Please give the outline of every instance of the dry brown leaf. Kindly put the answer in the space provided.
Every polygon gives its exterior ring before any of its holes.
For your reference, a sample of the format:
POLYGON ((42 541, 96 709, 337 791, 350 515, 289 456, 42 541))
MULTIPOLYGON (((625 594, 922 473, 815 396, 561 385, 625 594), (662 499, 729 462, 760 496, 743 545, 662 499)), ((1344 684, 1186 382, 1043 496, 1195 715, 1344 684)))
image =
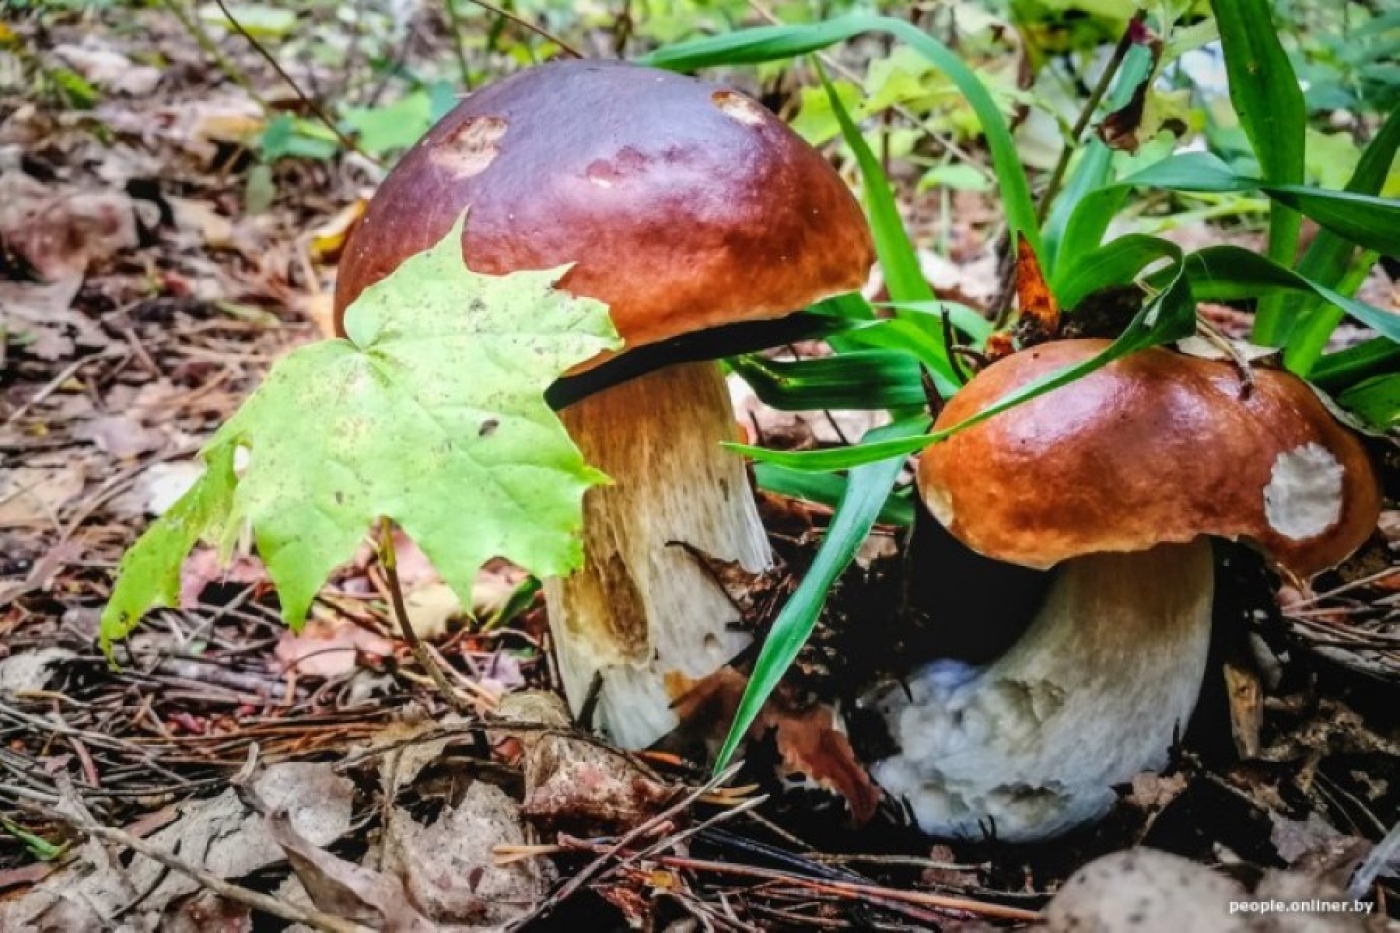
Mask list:
POLYGON ((555 876, 550 862, 532 859, 516 861, 506 865, 494 865, 493 850, 499 845, 521 845, 529 841, 522 825, 520 807, 500 789, 479 780, 470 786, 459 804, 444 811, 434 824, 423 826, 398 807, 391 812, 386 837, 386 869, 403 879, 412 902, 431 919, 439 923, 468 924, 475 928, 509 923, 532 908, 546 893, 555 876))
POLYGON ((0 175, 0 239, 11 252, 23 258, 45 281, 55 282, 82 275, 92 263, 103 260, 138 245, 135 209, 131 198, 120 192, 50 188, 23 174, 8 172, 0 175))
POLYGON ((875 814, 880 796, 864 767, 857 761, 847 736, 836 728, 833 714, 829 707, 816 706, 801 712, 765 709, 760 720, 775 731, 775 740, 785 768, 788 772, 799 772, 826 789, 840 794, 847 801, 855 826, 863 825, 875 814))
MULTIPOLYGON (((864 767, 857 760, 847 737, 838 728, 831 708, 820 705, 798 710, 785 708, 777 697, 764 705, 749 732, 749 740, 756 740, 771 729, 786 773, 800 773, 823 788, 840 794, 847 802, 855 825, 862 825, 874 815, 880 796, 864 767)), ((732 667, 726 666, 698 681, 672 680, 667 686, 678 696, 674 708, 683 728, 694 728, 696 724, 708 724, 720 738, 733 718, 749 679, 732 667)))
POLYGON ((346 861, 313 844, 295 830, 285 812, 271 812, 265 818, 273 839, 281 846, 308 895, 319 910, 390 933, 436 933, 438 928, 424 917, 408 900, 403 884, 398 878, 346 861))
POLYGON ((0 528, 56 526, 59 509, 83 493, 85 478, 81 462, 69 459, 61 466, 30 466, 0 470, 0 528))
POLYGON ((235 555, 227 567, 223 565, 216 550, 206 546, 198 546, 184 562, 180 574, 180 608, 191 609, 200 604, 200 597, 207 586, 216 583, 232 583, 246 585, 268 581, 266 570, 259 559, 246 555, 235 555))
POLYGON ((350 673, 359 667, 360 652, 381 657, 393 655, 394 643, 388 639, 361 628, 346 619, 314 613, 300 634, 294 634, 288 630, 282 632, 274 653, 278 664, 279 672, 294 668, 299 674, 329 678, 350 673))
MULTIPOLYGON (((588 835, 604 835, 627 830, 663 809, 674 800, 678 788, 657 782, 625 756, 583 739, 533 730, 511 732, 508 727, 492 734, 495 741, 515 740, 523 750, 522 765, 525 782, 525 797, 522 812, 540 826, 588 835)), ((504 719, 570 729, 570 721, 562 700, 555 694, 542 691, 523 691, 505 695, 497 712, 504 719)))

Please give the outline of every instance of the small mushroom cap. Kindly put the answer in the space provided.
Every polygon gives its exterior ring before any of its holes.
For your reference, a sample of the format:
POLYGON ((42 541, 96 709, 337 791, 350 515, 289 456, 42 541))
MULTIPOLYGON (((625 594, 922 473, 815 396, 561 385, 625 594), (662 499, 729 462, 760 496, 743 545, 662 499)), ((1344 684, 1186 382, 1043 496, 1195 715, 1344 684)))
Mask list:
MULTIPOLYGON (((1255 369, 1253 392, 1241 398, 1242 382, 1233 365, 1151 348, 1122 358, 1065 387, 1035 398, 928 448, 919 459, 918 482, 922 497, 934 516, 971 549, 998 560, 1041 569, 1089 552, 1140 551, 1164 542, 1185 542, 1203 534, 1251 541, 1283 568, 1304 578, 1338 563, 1361 545, 1376 526, 1380 501, 1377 477, 1360 442, 1338 424, 1306 383, 1282 371, 1255 369)), ((982 371, 954 396, 937 420, 936 429, 947 428, 985 409, 1015 389, 1066 366, 1085 361, 1108 346, 1104 340, 1064 340, 1013 354, 982 371)))
POLYGON ((673 73, 618 62, 566 60, 531 68, 474 93, 441 120, 389 173, 351 236, 340 264, 335 298, 337 331, 345 309, 364 288, 390 273, 401 261, 437 242, 469 207, 462 248, 469 268, 492 275, 576 263, 560 284, 568 291, 604 301, 629 348, 720 325, 785 316, 823 298, 865 285, 875 252, 858 201, 823 157, 762 106, 742 94, 673 73))

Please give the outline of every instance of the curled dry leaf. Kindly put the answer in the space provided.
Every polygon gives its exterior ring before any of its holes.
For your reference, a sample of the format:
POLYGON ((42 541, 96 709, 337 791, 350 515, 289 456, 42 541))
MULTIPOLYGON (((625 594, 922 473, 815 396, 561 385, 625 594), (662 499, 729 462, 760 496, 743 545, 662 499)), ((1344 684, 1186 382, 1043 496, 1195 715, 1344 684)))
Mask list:
POLYGON ((11 252, 23 258, 45 281, 54 282, 82 275, 91 265, 138 245, 135 207, 127 195, 113 191, 91 191, 51 188, 26 175, 9 171, 0 176, 0 239, 11 252))
POLYGON ((459 804, 446 810, 432 825, 421 825, 399 807, 392 810, 386 835, 386 870, 402 878, 414 905, 436 923, 466 924, 473 929, 507 924, 530 910, 545 894, 555 877, 549 862, 535 859, 518 860, 502 866, 493 863, 493 850, 499 845, 520 845, 528 842, 521 820, 520 806, 496 786, 479 781, 472 784, 459 804))
POLYGON ((359 665, 359 657, 361 653, 387 658, 393 654, 393 641, 361 628, 344 618, 314 613, 298 635, 286 629, 281 633, 274 653, 281 671, 295 668, 298 674, 330 678, 353 672, 359 665))
POLYGON ((285 811, 277 811, 266 816, 268 830, 284 852, 309 896, 318 909, 344 919, 395 933, 437 933, 438 929, 409 902, 403 883, 398 878, 346 861, 313 844, 295 829, 285 811))
MULTIPOLYGON (((134 930, 165 929, 165 916, 177 903, 200 890, 197 881, 138 854, 125 864, 119 853, 94 840, 85 844, 74 859, 22 896, 0 907, 0 930, 106 930, 112 917, 125 916, 134 930)), ((179 807, 179 819, 148 837, 151 844, 223 879, 236 880, 280 862, 284 856, 261 815, 251 812, 231 788, 216 798, 189 801, 179 807)), ((353 783, 337 775, 329 763, 287 763, 270 766, 251 785, 259 796, 291 812, 296 834, 329 845, 350 830, 353 783)))
MULTIPOLYGON (((601 835, 624 831, 661 811, 675 799, 678 788, 658 782, 626 756, 585 739, 535 730, 512 731, 505 727, 493 736, 496 742, 512 740, 523 750, 520 761, 525 781, 525 797, 522 812, 539 826, 589 835, 601 835)), ((524 691, 506 695, 497 713, 512 721, 557 726, 561 731, 572 729, 563 701, 557 695, 540 691, 524 691)))
MULTIPOLYGON (((747 735, 752 742, 772 731, 786 778, 791 779, 801 775, 827 790, 840 794, 847 801, 855 825, 861 825, 873 817, 879 802, 879 794, 865 769, 858 761, 847 737, 840 727, 831 708, 820 704, 797 709, 785 703, 780 692, 764 706, 747 735)), ((679 695, 675 707, 682 729, 693 732, 698 729, 719 730, 713 734, 720 737, 733 719, 749 679, 734 668, 726 666, 699 680, 688 684, 674 683, 671 688, 679 695)))

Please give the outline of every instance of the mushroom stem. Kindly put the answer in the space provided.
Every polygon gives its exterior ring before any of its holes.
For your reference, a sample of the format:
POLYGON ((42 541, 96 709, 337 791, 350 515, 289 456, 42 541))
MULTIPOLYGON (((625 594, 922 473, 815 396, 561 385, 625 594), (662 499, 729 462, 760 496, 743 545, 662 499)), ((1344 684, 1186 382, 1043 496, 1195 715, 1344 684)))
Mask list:
POLYGON ((565 693, 576 715, 583 708, 597 677, 601 682, 594 722, 623 747, 647 746, 678 724, 670 704, 686 684, 718 670, 750 641, 734 627, 740 615, 721 588, 690 555, 670 542, 684 542, 715 558, 739 563, 746 571, 759 572, 772 562, 742 459, 719 445, 735 438, 735 422, 722 373, 714 362, 673 365, 596 393, 564 409, 559 415, 587 461, 607 474, 613 482, 590 489, 584 496, 584 567, 569 577, 545 581, 545 591, 565 693))
POLYGON ((1202 537, 1189 544, 1163 544, 1142 552, 1093 554, 1064 562, 1032 624, 1008 652, 986 667, 941 659, 922 666, 908 681, 908 694, 898 685, 869 700, 883 717, 901 753, 874 764, 872 775, 889 793, 907 800, 922 830, 934 836, 976 837, 986 833, 1012 843, 1049 837, 1106 814, 1116 798, 1112 786, 1165 765, 1173 739, 1185 729, 1203 680, 1210 637, 1214 580, 1210 541, 1202 537))

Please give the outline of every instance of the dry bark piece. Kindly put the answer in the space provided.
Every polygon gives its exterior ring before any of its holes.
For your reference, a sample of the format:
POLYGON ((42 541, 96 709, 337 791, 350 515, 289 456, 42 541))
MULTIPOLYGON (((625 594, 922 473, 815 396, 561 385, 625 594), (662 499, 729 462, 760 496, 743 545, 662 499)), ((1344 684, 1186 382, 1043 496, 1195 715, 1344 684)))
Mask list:
MULTIPOLYGON (((879 689, 868 701, 880 712, 900 751, 871 767, 877 783, 908 801, 921 828, 935 835, 974 836, 989 832, 1011 842, 1046 838, 1103 815, 1117 799, 1113 788, 1167 764, 1169 749, 1192 715, 1205 669, 1215 595, 1210 536, 1248 540, 1290 574, 1309 576, 1347 557, 1375 528, 1379 504, 1378 480, 1359 441, 1337 424, 1308 385, 1286 373, 1259 369, 1247 394, 1235 365, 1155 349, 1129 355, 1071 384, 992 417, 923 452, 918 471, 919 492, 931 515, 969 549, 1003 564, 1058 569, 1033 619, 1012 647, 985 668, 939 658, 917 669, 904 687, 879 689)), ((1106 340, 1065 340, 1017 353, 985 369, 948 403, 934 427, 944 429, 988 408, 1010 392, 1104 350, 1106 340)), ((934 625, 958 625, 931 605, 925 608, 934 625)))
MULTIPOLYGON (((389 174, 346 244, 336 287, 337 314, 407 257, 439 241, 465 211, 464 260, 476 272, 495 274, 573 264, 560 283, 569 292, 605 301, 628 350, 719 326, 777 318, 865 283, 875 253, 858 202, 825 159, 765 109, 745 96, 685 76, 616 62, 568 60, 532 68, 476 92, 444 118, 389 174)), ((546 581, 546 594, 565 691, 577 713, 598 676, 597 723, 626 748, 648 745, 676 725, 664 686, 668 674, 702 678, 738 653, 748 640, 731 628, 736 612, 691 559, 667 543, 678 540, 756 573, 772 559, 741 460, 720 446, 738 436, 722 376, 714 363, 685 363, 655 370, 574 401, 560 415, 587 460, 613 480, 584 495, 586 567, 566 580, 546 581)), ((605 362, 606 353, 582 365, 580 371, 605 362)))

